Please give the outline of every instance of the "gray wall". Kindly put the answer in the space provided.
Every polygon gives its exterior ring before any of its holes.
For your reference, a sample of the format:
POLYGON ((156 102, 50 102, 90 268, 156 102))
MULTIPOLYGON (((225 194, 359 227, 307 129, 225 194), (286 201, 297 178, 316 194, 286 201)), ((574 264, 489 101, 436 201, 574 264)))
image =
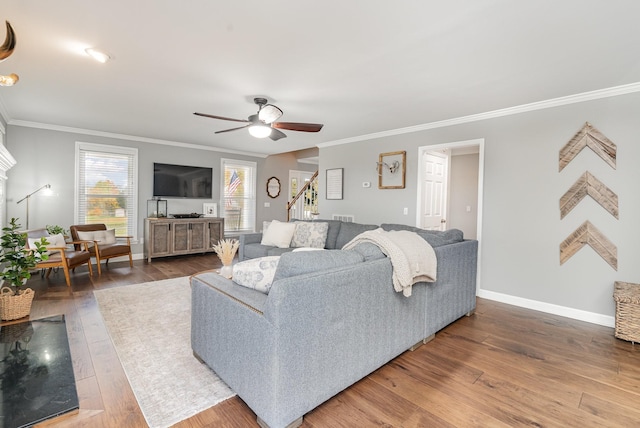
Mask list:
POLYGON ((340 201, 321 199, 319 208, 323 218, 330 218, 332 213, 354 214, 359 223, 395 222, 415 224, 418 147, 485 138, 484 188, 480 252, 479 295, 549 311, 557 310, 569 316, 612 325, 615 306, 612 297, 614 280, 640 282, 640 264, 637 260, 640 249, 640 199, 637 188, 640 178, 640 120, 640 94, 635 93, 497 118, 343 145, 320 146, 320 190, 325 188, 325 173, 327 168, 344 168, 344 199, 340 201), (618 195, 620 214, 618 221, 589 197, 560 221, 559 199, 587 169, 618 195), (562 172, 558 172, 558 152, 588 120, 617 145, 617 169, 612 169, 590 150, 585 148, 562 172), (559 244, 585 221, 589 220, 618 247, 618 271, 614 270, 590 247, 583 248, 562 266, 559 261, 559 244), (376 184, 375 163, 380 152, 407 150, 407 187, 401 190, 379 190, 376 184), (372 181, 372 188, 362 188, 362 181, 372 181), (402 207, 409 207, 409 215, 402 215, 402 207))
POLYGON ((447 224, 449 228, 456 228, 464 231, 464 236, 470 239, 477 239, 477 233, 478 186, 479 160, 479 154, 466 154, 464 155, 455 155, 451 156, 451 163, 449 183, 449 202, 447 214, 447 224), (466 211, 468 206, 471 211, 466 211))
POLYGON ((288 202, 287 194, 289 174, 289 170, 298 170, 314 172, 317 170, 317 165, 302 163, 298 162, 298 156, 296 152, 268 156, 264 161, 262 168, 258 170, 257 215, 257 230, 261 230, 263 221, 276 220, 283 221, 287 221, 287 215, 286 206, 288 202), (275 198, 269 197, 266 192, 266 186, 267 180, 271 177, 275 177, 279 179, 281 186, 281 191, 279 196, 275 198), (269 207, 265 207, 265 203, 269 203, 269 207))
MULTIPOLYGON (((15 202, 47 183, 52 185, 53 196, 43 196, 41 191, 30 199, 30 229, 56 224, 68 228, 74 221, 75 145, 76 141, 138 148, 138 237, 143 238, 143 221, 147 213, 146 203, 152 196, 153 188, 153 162, 213 167, 213 196, 212 200, 168 198, 168 213, 181 213, 202 212, 202 204, 206 202, 220 202, 220 180, 221 158, 225 158, 256 161, 260 172, 265 161, 263 158, 143 142, 123 140, 66 132, 10 125, 7 129, 7 147, 18 163, 8 172, 7 189, 7 218, 18 217, 24 228, 26 209, 24 202, 19 205, 15 202)), ((133 253, 142 253, 142 244, 133 247, 133 253)), ((258 196, 263 193, 258 186, 258 196)))

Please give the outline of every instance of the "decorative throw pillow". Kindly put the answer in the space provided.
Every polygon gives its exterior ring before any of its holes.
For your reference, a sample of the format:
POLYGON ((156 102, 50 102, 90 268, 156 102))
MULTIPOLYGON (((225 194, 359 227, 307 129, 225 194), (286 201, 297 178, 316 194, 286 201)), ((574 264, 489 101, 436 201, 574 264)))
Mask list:
POLYGON ((91 231, 79 231, 77 232, 78 238, 79 240, 84 241, 93 241, 94 239, 95 232, 91 231))
POLYGON ((232 277, 234 282, 245 287, 254 289, 263 293, 268 294, 272 285, 273 279, 280 257, 281 256, 268 256, 260 258, 248 260, 237 263, 233 266, 233 272, 232 277))
POLYGON ((289 248, 296 227, 295 223, 287 223, 273 220, 267 229, 263 233, 261 244, 266 245, 275 246, 279 248, 289 248))
POLYGON ((295 225, 295 230, 292 238, 291 247, 297 247, 324 248, 327 236, 328 228, 328 223, 324 222, 305 222, 299 221, 294 223, 295 225))
MULTIPOLYGON (((49 244, 44 246, 47 248, 52 247, 66 247, 66 242, 64 236, 61 234, 53 234, 55 235, 45 236, 46 239, 49 244)), ((35 249, 36 247, 35 243, 42 240, 39 238, 28 238, 28 242, 29 248, 35 249)), ((47 251, 47 254, 54 254, 60 251, 58 250, 51 251, 47 251)))
POLYGON ((79 231, 77 232, 79 240, 92 241, 98 241, 99 244, 112 244, 116 243, 115 233, 115 229, 108 230, 88 231, 79 231))
POLYGON ((109 229, 107 230, 101 231, 97 231, 95 235, 95 240, 99 240, 99 244, 116 244, 115 229, 109 229))

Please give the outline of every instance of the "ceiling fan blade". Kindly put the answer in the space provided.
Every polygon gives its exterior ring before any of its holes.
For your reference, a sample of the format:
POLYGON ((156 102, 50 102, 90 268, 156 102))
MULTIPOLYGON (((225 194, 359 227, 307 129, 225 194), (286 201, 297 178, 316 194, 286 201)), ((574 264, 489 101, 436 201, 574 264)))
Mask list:
POLYGON ((252 124, 249 123, 249 124, 239 127, 229 129, 218 131, 215 132, 215 134, 223 133, 238 130, 243 129, 248 127, 252 124))
POLYGON ((318 132, 323 128, 323 124, 302 123, 288 122, 275 122, 270 125, 274 128, 290 130, 296 131, 311 132, 318 132))
POLYGON ((270 104, 268 104, 263 106, 260 110, 258 114, 258 118, 265 123, 269 124, 275 121, 280 118, 283 114, 282 110, 275 106, 270 104))
POLYGON ((237 119, 220 116, 207 114, 195 112, 194 115, 211 118, 237 122, 248 123, 249 121, 245 119, 237 119))
POLYGON ((286 138, 288 136, 287 135, 277 129, 272 128, 272 130, 270 136, 269 136, 271 140, 276 141, 282 138, 286 138))

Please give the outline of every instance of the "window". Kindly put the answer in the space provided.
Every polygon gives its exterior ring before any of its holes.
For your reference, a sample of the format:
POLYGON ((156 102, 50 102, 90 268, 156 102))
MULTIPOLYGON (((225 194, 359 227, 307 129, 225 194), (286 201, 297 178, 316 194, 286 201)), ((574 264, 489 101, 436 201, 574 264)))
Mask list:
POLYGON ((256 162, 251 162, 226 159, 222 159, 222 169, 221 189, 222 201, 221 203, 223 215, 225 219, 225 231, 254 231, 256 212, 256 162))
POLYGON ((74 220, 76 224, 105 223, 108 229, 115 229, 117 235, 137 236, 137 158, 138 154, 137 149, 124 147, 76 142, 76 191, 74 220))

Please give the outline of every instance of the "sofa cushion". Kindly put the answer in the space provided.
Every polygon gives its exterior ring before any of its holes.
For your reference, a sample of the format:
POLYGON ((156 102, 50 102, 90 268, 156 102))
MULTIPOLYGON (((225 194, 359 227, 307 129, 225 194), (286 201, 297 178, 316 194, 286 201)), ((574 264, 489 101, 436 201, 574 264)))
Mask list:
POLYGON ((374 260, 383 258, 387 257, 378 246, 370 242, 362 242, 354 246, 352 250, 358 252, 363 256, 365 261, 374 260))
POLYGON ((356 236, 366 231, 376 229, 380 226, 375 225, 361 224, 357 223, 345 222, 341 225, 339 233, 336 240, 336 248, 341 249, 344 245, 350 241, 356 236))
POLYGON ((295 229, 291 243, 291 247, 299 247, 324 248, 327 236, 328 228, 328 223, 324 222, 311 222, 295 221, 295 229))
POLYGON ((249 244, 245 244, 242 248, 244 256, 243 260, 257 258, 261 257, 268 256, 269 251, 278 247, 263 245, 259 243, 253 243, 249 244))
POLYGON ((279 279, 335 268, 364 262, 364 258, 359 252, 348 250, 328 250, 324 251, 311 251, 289 252, 281 255, 273 280, 274 284, 279 279))
POLYGON ((415 232, 429 243, 433 248, 441 246, 463 241, 464 239, 462 230, 456 229, 451 229, 444 231, 427 230, 402 224, 383 224, 379 227, 386 231, 399 230, 406 230, 415 232))
POLYGON ((233 265, 233 272, 232 277, 234 282, 240 285, 257 290, 266 294, 269 292, 280 257, 278 256, 269 256, 240 262, 233 265))
POLYGON ((292 249, 291 247, 287 248, 269 247, 271 248, 267 251, 267 256, 279 256, 285 253, 293 251, 293 247, 292 249))
POLYGON ((263 233, 261 244, 266 245, 275 246, 279 248, 289 248, 295 229, 295 223, 289 223, 272 220, 268 227, 263 233))

